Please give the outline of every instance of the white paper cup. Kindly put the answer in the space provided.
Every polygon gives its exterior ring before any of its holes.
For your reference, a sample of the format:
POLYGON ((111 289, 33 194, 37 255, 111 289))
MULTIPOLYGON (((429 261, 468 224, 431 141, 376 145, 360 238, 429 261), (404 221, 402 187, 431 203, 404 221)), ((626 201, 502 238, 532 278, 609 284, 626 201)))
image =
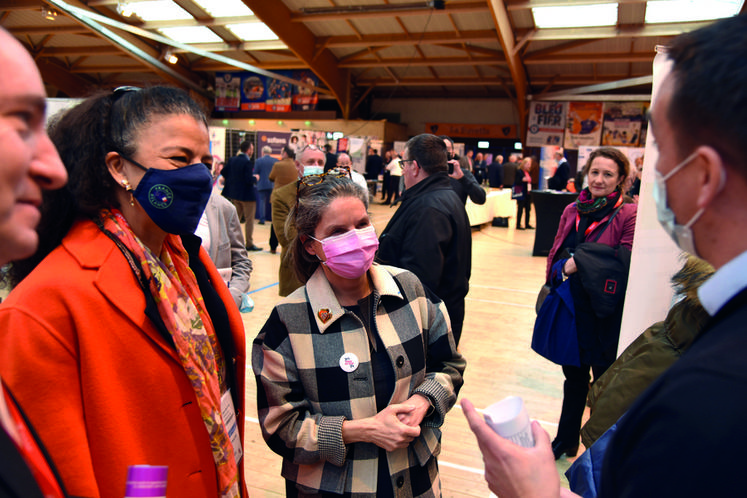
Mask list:
POLYGON ((533 437, 530 420, 525 408, 522 398, 515 396, 510 396, 502 400, 491 405, 484 410, 484 417, 488 425, 499 435, 521 446, 529 448, 534 447, 535 442, 533 437))

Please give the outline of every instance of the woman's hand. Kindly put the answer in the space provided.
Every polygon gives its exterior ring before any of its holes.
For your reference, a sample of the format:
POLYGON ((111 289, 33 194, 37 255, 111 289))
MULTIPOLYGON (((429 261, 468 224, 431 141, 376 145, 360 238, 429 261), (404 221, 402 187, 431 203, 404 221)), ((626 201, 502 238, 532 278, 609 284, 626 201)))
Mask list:
POLYGON ((406 404, 392 404, 374 416, 358 420, 347 420, 343 422, 342 434, 345 444, 350 444, 356 442, 370 442, 388 451, 407 447, 420 433, 420 426, 412 427, 400 421, 399 417, 411 413, 418 408, 414 405, 406 404))
POLYGON ((420 394, 413 394, 408 400, 403 403, 403 405, 410 405, 416 408, 410 412, 398 414, 398 419, 405 424, 412 427, 419 426, 426 415, 431 408, 431 403, 426 397, 420 394))
POLYGON ((565 263, 563 269, 563 273, 567 276, 577 272, 577 267, 575 263, 574 257, 570 257, 565 263))

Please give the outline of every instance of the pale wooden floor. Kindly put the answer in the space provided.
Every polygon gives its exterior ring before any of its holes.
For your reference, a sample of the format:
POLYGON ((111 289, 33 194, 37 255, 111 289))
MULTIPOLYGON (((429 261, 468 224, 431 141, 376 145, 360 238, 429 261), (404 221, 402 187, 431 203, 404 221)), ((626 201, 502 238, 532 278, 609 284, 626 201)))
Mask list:
MULTIPOLYGON (((518 231, 513 228, 499 228, 486 225, 479 231, 473 231, 472 274, 466 304, 466 315, 460 350, 467 360, 464 385, 459 398, 467 397, 480 409, 511 394, 523 397, 531 418, 539 420, 553 438, 561 406, 563 377, 560 367, 541 358, 530 349, 536 295, 544 280, 545 258, 531 256, 534 239, 534 230, 518 231)), ((439 460, 443 497, 487 497, 491 496, 483 477, 483 462, 475 440, 458 405, 448 414, 443 430, 443 448, 439 460)), ((280 457, 271 452, 263 441, 257 421, 256 402, 256 386, 251 371, 251 365, 247 365, 247 405, 245 465, 250 494, 253 498, 284 496, 284 484, 280 474, 280 457)), ((280 256, 269 252, 269 225, 255 225, 254 241, 265 250, 249 254, 254 264, 251 289, 255 305, 254 311, 244 315, 248 348, 279 298, 277 294, 277 270, 280 256)), ((385 226, 395 209, 373 203, 370 209, 372 220, 379 234, 385 226)), ((571 463, 563 457, 557 464, 561 476, 571 463)))

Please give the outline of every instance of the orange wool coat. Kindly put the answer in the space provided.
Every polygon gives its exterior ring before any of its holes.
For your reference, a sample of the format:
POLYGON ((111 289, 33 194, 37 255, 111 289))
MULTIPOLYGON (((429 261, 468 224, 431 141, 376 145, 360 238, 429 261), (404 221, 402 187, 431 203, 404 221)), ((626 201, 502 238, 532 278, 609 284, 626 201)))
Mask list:
MULTIPOLYGON (((167 495, 176 498, 218 497, 216 471, 209 440, 191 384, 172 346, 164 339, 144 312, 147 301, 122 252, 90 221, 77 223, 59 246, 0 304, 0 375, 17 398, 52 457, 71 496, 119 498, 124 497, 128 465, 143 464, 168 466, 167 495)), ((242 320, 230 294, 204 249, 200 249, 200 259, 227 311, 236 354, 225 362, 235 369, 239 400, 237 419, 243 441, 245 360, 245 340, 242 320)), ((242 470, 240 488, 246 497, 242 470)), ((243 469, 243 458, 237 466, 243 469)))

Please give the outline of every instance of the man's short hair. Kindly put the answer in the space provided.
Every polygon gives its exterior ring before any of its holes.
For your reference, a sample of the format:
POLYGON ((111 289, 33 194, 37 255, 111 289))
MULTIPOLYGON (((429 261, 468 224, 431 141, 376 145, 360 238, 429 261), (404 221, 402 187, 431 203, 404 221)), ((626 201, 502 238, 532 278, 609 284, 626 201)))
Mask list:
POLYGON ((272 153, 272 148, 268 145, 266 145, 262 147, 262 154, 264 155, 268 155, 272 153))
POLYGON ((242 153, 246 153, 252 145, 252 142, 249 140, 245 140, 240 143, 239 148, 242 153))
POLYGON ((295 159, 295 153, 294 149, 288 146, 284 146, 282 150, 288 158, 293 159, 295 159))
POLYGON ((708 145, 716 149, 725 163, 734 167, 747 179, 747 155, 743 149, 747 141, 747 40, 747 13, 716 22, 704 28, 681 35, 674 40, 667 50, 668 56, 672 61, 673 91, 667 114, 667 119, 676 136, 676 142, 682 145, 681 157, 685 156, 698 145, 708 145))
POLYGON ((420 167, 429 175, 433 174, 440 171, 447 172, 447 151, 445 143, 443 139, 437 136, 430 134, 420 134, 410 139, 406 144, 406 148, 409 152, 409 159, 415 159, 420 167))

